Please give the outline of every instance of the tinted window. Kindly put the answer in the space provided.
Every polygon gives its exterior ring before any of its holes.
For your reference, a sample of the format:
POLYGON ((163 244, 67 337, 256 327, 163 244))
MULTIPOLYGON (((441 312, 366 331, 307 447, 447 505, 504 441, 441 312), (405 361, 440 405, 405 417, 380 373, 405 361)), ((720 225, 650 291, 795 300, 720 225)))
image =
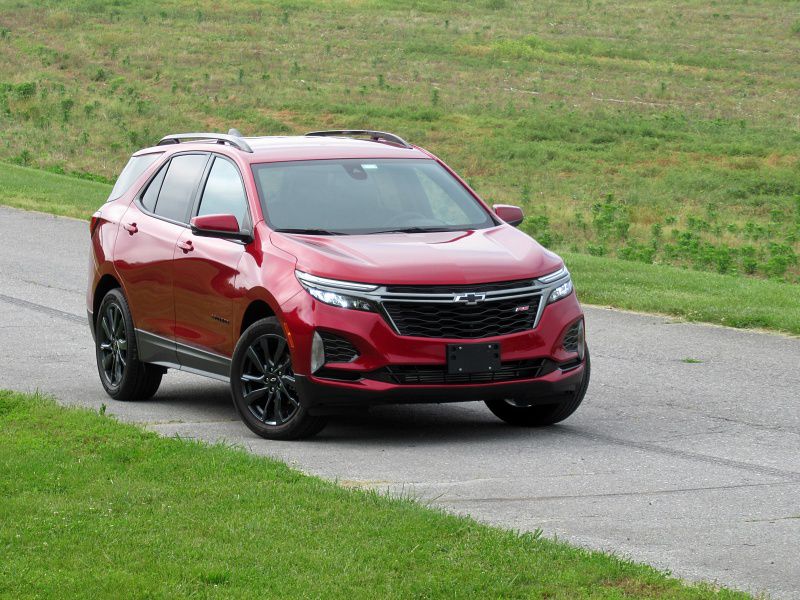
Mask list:
POLYGON ((141 203, 148 211, 153 212, 159 192, 161 188, 167 169, 167 166, 163 166, 149 185, 146 191, 141 198, 141 203))
POLYGON ((457 231, 490 227, 494 225, 492 218, 471 194, 448 172, 434 160, 378 159, 357 160, 318 160, 259 164, 253 166, 261 200, 270 223, 275 229, 309 230, 322 229, 330 232, 351 234, 401 230, 457 231))
POLYGON ((108 201, 121 197, 156 159, 160 158, 161 153, 154 153, 140 156, 131 157, 129 161, 120 174, 109 196, 108 201))
POLYGON ((193 194, 207 161, 207 155, 181 155, 175 157, 171 160, 158 197, 154 212, 159 216, 179 222, 186 222, 193 194))
POLYGON ((199 209, 197 215, 220 214, 234 214, 241 228, 245 228, 247 224, 247 203, 245 191, 237 168, 230 162, 224 159, 216 158, 209 174, 203 193, 199 209))

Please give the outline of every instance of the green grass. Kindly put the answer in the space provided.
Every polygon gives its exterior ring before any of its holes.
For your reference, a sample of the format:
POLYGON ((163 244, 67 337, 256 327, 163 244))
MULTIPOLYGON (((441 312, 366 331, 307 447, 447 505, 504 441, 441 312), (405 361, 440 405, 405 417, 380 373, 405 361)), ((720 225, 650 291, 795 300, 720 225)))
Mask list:
POLYGON ((538 536, 500 530, 426 508, 408 500, 390 499, 375 493, 348 490, 290 469, 283 464, 220 445, 208 446, 184 440, 164 438, 89 411, 59 407, 45 398, 0 391, 0 589, 1 597, 96 598, 130 597, 147 598, 206 597, 231 598, 275 597, 336 598, 693 598, 745 598, 749 596, 705 586, 687 586, 652 569, 603 554, 574 548, 538 536))
POLYGON ((797 4, 780 0, 683 1, 547 0, 350 0, 197 1, 113 0, 0 0, 0 161, 115 177, 130 153, 170 132, 238 128, 248 134, 279 134, 331 127, 391 129, 443 156, 489 200, 522 204, 530 216, 524 227, 554 249, 654 263, 667 263, 710 271, 799 281, 800 277, 800 45, 797 4))
POLYGON ((566 253, 562 255, 573 274, 578 295, 582 302, 645 312, 673 315, 690 321, 698 321, 742 328, 765 328, 800 335, 800 286, 781 282, 715 274, 662 265, 652 265, 578 254, 566 253))
POLYGON ((110 184, 86 180, 47 172, 35 169, 0 163, 0 203, 14 207, 45 212, 68 217, 87 219, 103 204, 112 189, 110 184))

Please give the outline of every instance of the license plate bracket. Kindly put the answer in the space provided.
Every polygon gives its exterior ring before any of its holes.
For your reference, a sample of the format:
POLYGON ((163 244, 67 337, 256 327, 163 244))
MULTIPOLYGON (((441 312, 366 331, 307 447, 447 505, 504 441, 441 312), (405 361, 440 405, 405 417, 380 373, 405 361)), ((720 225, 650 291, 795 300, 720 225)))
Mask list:
POLYGON ((447 369, 449 375, 460 374, 490 373, 499 371, 501 364, 500 343, 483 343, 447 344, 447 369))

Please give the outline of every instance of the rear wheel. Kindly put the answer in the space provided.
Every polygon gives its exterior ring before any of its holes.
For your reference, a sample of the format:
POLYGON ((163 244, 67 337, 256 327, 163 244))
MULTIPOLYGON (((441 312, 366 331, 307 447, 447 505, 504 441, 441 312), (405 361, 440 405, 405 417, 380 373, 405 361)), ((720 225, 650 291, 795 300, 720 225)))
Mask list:
POLYGON ((284 331, 277 319, 270 317, 256 322, 247 329, 238 342, 234 352, 231 369, 231 389, 234 406, 244 423, 256 434, 267 439, 285 440, 311 437, 323 429, 327 422, 327 418, 311 415, 301 405, 296 387, 290 352, 284 331))
POLYGON ((108 292, 102 301, 96 318, 95 331, 96 359, 101 382, 107 394, 117 400, 125 401, 150 399, 157 392, 164 372, 162 367, 143 363, 138 360, 138 351, 133 323, 127 301, 121 290, 117 288, 108 292))
POLYGON ((574 413, 582 402, 588 388, 590 377, 590 361, 589 352, 587 347, 583 379, 574 393, 561 402, 551 404, 531 405, 510 399, 486 401, 486 405, 497 417, 510 424, 518 426, 539 427, 551 425, 564 420, 574 413))

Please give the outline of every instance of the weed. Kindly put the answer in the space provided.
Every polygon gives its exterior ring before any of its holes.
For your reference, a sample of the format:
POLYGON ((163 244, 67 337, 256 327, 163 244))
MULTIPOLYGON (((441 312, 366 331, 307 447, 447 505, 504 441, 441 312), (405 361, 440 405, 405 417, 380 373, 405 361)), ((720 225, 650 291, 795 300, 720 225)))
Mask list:
POLYGON ((74 106, 74 101, 70 98, 66 98, 61 101, 60 106, 62 117, 63 122, 67 122, 69 120, 70 114, 74 106))

